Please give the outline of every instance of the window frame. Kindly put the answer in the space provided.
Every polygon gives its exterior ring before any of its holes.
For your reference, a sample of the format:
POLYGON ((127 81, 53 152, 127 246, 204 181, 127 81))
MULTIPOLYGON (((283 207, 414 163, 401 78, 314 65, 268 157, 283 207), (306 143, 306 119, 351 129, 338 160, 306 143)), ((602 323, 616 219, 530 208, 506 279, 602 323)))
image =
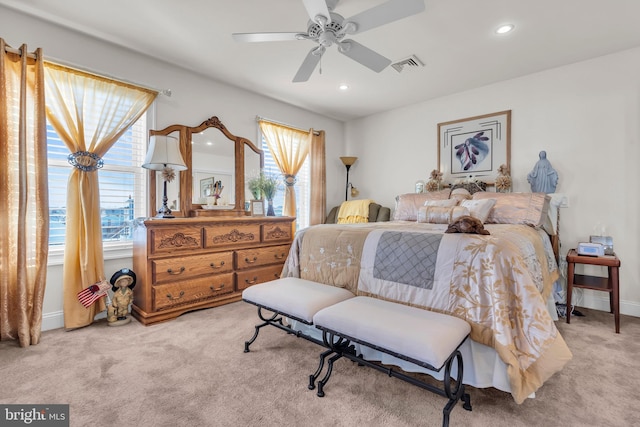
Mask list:
MULTIPOLYGON (((103 258, 105 261, 133 257, 133 240, 126 241, 103 241, 103 258)), ((139 194, 142 200, 138 200, 136 194, 132 195, 135 206, 139 206, 140 210, 135 211, 141 212, 144 217, 149 217, 148 206, 149 173, 140 166, 140 189, 139 194)), ((145 136, 143 141, 144 145, 142 152, 146 154, 148 147, 148 140, 149 130, 154 128, 155 124, 156 108, 155 100, 145 113, 146 119, 144 133, 145 136)), ((48 266, 63 265, 64 263, 65 244, 62 245, 48 246, 48 266)), ((48 160, 48 166, 68 167, 70 171, 72 167, 67 161, 53 160, 48 160)), ((131 170, 132 168, 115 165, 108 168, 115 171, 131 170)), ((134 222, 139 217, 134 214, 134 222)))

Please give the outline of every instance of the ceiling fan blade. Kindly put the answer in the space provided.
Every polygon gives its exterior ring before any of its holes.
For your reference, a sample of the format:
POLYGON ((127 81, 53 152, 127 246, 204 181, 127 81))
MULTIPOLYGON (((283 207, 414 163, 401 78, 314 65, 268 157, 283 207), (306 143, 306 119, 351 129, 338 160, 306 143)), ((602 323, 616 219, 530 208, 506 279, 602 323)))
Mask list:
POLYGON ((331 23, 331 18, 327 4, 325 0, 303 0, 304 5, 311 20, 312 21, 317 23, 316 16, 322 16, 326 18, 326 23, 331 23))
POLYGON ((266 33, 236 33, 232 34, 233 39, 238 42, 261 42, 284 41, 296 40, 300 39, 301 33, 285 32, 268 32, 266 33))
POLYGON ((392 61, 374 51, 351 39, 340 42, 338 51, 376 72, 380 72, 389 65, 390 65, 392 61))
POLYGON ((299 82, 304 82, 308 80, 315 69, 317 65, 320 61, 321 57, 324 52, 324 48, 320 47, 316 47, 311 50, 307 55, 295 76, 293 80, 294 83, 299 82))
POLYGON ((424 0, 389 0, 381 5, 368 9, 345 20, 356 24, 356 31, 350 31, 349 34, 355 34, 363 32, 412 15, 417 14, 425 10, 424 0))

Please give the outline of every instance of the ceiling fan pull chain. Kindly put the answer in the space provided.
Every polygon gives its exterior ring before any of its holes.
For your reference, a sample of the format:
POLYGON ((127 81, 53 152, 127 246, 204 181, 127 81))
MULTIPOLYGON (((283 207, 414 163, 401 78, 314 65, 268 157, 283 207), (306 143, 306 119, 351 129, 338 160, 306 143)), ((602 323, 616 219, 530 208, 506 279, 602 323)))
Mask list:
POLYGON ((320 56, 319 67, 319 73, 321 76, 322 72, 322 55, 320 56))

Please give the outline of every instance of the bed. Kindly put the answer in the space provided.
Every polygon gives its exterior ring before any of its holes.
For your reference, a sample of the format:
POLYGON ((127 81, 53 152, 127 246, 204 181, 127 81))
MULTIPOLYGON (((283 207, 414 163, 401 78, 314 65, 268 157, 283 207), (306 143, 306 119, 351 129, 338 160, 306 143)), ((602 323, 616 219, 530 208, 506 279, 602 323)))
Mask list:
MULTIPOLYGON (((313 226, 299 231, 296 235, 283 271, 282 277, 296 277, 345 288, 358 295, 371 296, 460 317, 471 324, 471 337, 461 350, 465 360, 464 383, 478 388, 493 387, 511 393, 517 404, 533 396, 538 388, 572 358, 571 353, 554 323, 555 310, 549 309, 553 284, 559 277, 555 252, 549 235, 557 230, 551 198, 541 193, 475 193, 471 198, 455 199, 447 190, 436 194, 399 196, 391 222, 340 225, 328 224, 313 226), (464 214, 471 213, 482 220, 490 235, 445 233, 453 211, 464 204, 464 214)), ((406 371, 422 371, 415 366, 368 348, 358 348, 365 358, 399 366, 406 371)), ((305 325, 293 323, 294 328, 304 329, 305 325)))

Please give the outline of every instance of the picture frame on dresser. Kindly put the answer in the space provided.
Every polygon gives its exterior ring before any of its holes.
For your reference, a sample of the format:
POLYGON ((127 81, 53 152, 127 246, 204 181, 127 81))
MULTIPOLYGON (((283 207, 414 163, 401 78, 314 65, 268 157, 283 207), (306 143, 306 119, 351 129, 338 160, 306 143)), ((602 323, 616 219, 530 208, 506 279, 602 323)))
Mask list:
POLYGON ((510 169, 510 139, 511 109, 498 112, 445 122, 438 124, 438 159, 439 169, 443 174, 443 182, 452 182, 462 179, 485 177, 481 180, 491 185, 498 174, 498 168, 504 164, 510 169))
POLYGON ((265 215, 264 208, 264 201, 262 200, 251 200, 250 203, 250 212, 251 216, 263 216, 265 215))

